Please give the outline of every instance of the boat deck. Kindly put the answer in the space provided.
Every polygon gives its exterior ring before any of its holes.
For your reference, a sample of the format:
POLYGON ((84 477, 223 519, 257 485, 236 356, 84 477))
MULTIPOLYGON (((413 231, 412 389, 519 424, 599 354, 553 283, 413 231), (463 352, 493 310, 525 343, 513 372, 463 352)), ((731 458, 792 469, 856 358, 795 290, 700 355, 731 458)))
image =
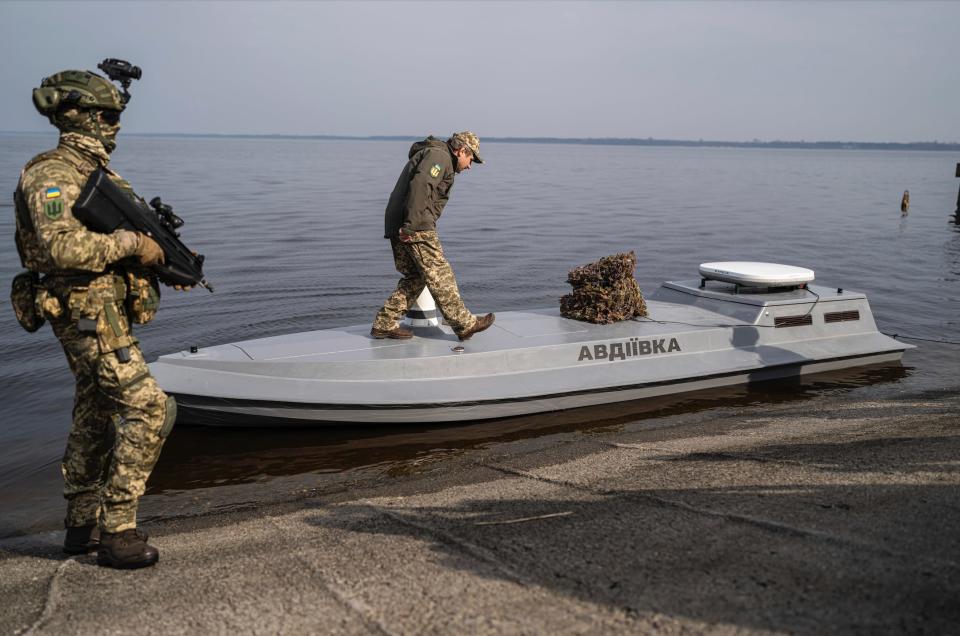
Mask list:
MULTIPOLYGON (((735 326, 764 328, 775 326, 772 319, 764 320, 764 310, 801 316, 815 305, 833 301, 865 301, 863 294, 852 292, 839 293, 829 288, 812 288, 812 293, 801 290, 779 294, 731 294, 729 285, 717 290, 698 290, 696 280, 680 283, 668 283, 648 301, 649 316, 607 325, 600 325, 564 318, 556 308, 500 312, 492 328, 462 343, 448 326, 412 327, 415 337, 409 340, 374 339, 369 336, 369 325, 359 325, 276 336, 204 348, 195 353, 185 352, 163 356, 162 360, 175 365, 180 359, 195 367, 219 366, 231 362, 290 364, 379 361, 491 353, 600 341, 614 341, 632 338, 652 339, 674 337, 678 334, 735 326), (666 295, 670 301, 657 301, 657 295, 666 295)), ((875 331, 872 321, 862 327, 875 331)), ((255 368, 245 363, 248 370, 255 368)))
POLYGON ((735 294, 726 289, 698 289, 698 281, 666 284, 648 301, 649 317, 602 326, 563 318, 555 308, 500 313, 493 327, 461 343, 448 326, 414 328, 415 337, 408 340, 373 340, 366 325, 277 336, 167 355, 151 365, 157 380, 188 409, 311 420, 354 421, 445 421, 497 417, 616 401, 893 360, 910 347, 878 333, 864 295, 821 288, 774 294, 735 294))

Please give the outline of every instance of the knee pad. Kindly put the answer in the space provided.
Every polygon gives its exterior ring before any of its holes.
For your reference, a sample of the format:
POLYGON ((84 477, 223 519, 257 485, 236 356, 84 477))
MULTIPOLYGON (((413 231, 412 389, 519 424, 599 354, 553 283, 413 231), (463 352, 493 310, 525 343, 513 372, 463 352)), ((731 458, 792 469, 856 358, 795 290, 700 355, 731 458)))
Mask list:
POLYGON ((159 437, 162 439, 167 437, 172 430, 176 420, 177 412, 177 404, 175 398, 172 396, 167 396, 165 404, 165 413, 162 427, 159 432, 159 437))

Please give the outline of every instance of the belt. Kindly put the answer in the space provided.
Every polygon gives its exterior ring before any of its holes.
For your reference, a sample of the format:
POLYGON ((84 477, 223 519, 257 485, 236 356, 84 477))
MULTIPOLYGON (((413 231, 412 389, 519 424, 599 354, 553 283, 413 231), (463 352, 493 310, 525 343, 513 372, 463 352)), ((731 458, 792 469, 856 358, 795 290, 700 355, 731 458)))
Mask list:
POLYGON ((97 279, 108 275, 113 277, 114 290, 117 298, 122 300, 126 294, 126 285, 122 274, 112 270, 108 270, 104 272, 77 272, 57 271, 44 274, 40 282, 40 287, 50 288, 54 286, 73 287, 89 287, 90 283, 97 279))

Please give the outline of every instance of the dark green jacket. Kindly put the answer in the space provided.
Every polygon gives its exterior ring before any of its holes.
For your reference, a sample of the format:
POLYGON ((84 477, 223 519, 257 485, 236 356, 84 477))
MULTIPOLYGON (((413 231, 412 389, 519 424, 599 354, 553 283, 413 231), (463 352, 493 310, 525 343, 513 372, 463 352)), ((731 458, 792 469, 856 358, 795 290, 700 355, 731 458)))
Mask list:
POLYGON ((409 153, 409 160, 402 171, 388 202, 385 213, 385 238, 396 238, 401 226, 410 231, 436 230, 436 223, 446 204, 455 178, 454 157, 446 143, 431 136, 424 140, 413 144, 409 153))

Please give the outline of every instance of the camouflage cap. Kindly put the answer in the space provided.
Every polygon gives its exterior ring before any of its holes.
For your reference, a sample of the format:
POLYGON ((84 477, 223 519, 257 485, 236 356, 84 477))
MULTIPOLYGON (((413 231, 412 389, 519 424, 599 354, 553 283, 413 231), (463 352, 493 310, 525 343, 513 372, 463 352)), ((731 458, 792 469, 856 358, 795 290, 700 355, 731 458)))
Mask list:
POLYGON ((451 136, 451 140, 456 139, 460 141, 468 147, 472 151, 473 157, 473 161, 479 164, 484 163, 479 153, 480 142, 478 137, 473 133, 469 131, 457 132, 451 136))

